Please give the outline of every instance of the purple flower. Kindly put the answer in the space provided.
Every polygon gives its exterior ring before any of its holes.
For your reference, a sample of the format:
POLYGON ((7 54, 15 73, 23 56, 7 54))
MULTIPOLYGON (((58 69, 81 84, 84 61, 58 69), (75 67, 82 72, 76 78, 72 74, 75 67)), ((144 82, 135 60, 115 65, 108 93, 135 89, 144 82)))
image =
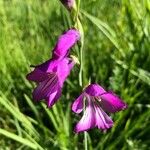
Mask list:
POLYGON ((48 107, 52 107, 56 101, 60 98, 63 85, 64 82, 68 76, 75 63, 75 60, 67 57, 69 54, 69 49, 80 39, 80 35, 78 31, 75 29, 70 29, 60 36, 56 45, 52 53, 52 59, 51 59, 40 65, 34 67, 36 68, 32 71, 32 72, 27 75, 27 79, 33 81, 34 81, 38 84, 36 88, 34 89, 33 94, 33 99, 35 99, 37 101, 44 99, 48 102, 47 103, 48 107))
POLYGON ((72 110, 76 113, 80 113, 83 111, 84 103, 84 97, 85 99, 85 110, 83 116, 79 122, 77 124, 75 128, 75 132, 77 133, 79 132, 86 131, 92 128, 97 127, 102 130, 105 130, 112 127, 113 126, 113 122, 111 118, 106 114, 109 113, 114 113, 116 112, 124 109, 127 108, 127 105, 116 95, 114 93, 105 91, 102 87, 97 84, 92 84, 87 87, 86 88, 82 94, 75 100, 72 106, 72 110))
POLYGON ((35 67, 35 68, 32 72, 27 75, 27 79, 33 81, 37 82, 38 86, 34 89, 33 94, 33 99, 35 99, 37 101, 44 99, 46 100, 48 107, 52 107, 57 100, 58 100, 61 95, 61 93, 64 81, 65 81, 69 74, 75 63, 74 61, 69 58, 65 58, 61 60, 49 60, 42 64, 35 67))
POLYGON ((68 56, 70 48, 73 47, 80 38, 80 34, 78 30, 74 29, 71 29, 67 31, 59 37, 57 44, 56 43, 54 50, 53 48, 53 53, 52 55, 53 59, 61 59, 67 56, 68 56))
POLYGON ((61 4, 65 4, 64 5, 67 9, 71 9, 73 6, 75 2, 75 0, 59 0, 63 3, 61 4))

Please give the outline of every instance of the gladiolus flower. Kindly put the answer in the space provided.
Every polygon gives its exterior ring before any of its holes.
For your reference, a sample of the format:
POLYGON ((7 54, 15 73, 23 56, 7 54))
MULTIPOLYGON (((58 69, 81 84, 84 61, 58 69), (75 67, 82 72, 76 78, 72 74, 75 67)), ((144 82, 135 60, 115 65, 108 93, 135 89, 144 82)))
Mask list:
POLYGON ((37 101, 44 99, 48 102, 47 103, 48 107, 52 107, 56 101, 60 98, 63 85, 64 82, 70 73, 70 72, 75 64, 75 59, 71 58, 68 58, 70 48, 80 39, 80 35, 78 31, 75 29, 71 29, 67 31, 58 38, 58 41, 52 53, 52 59, 51 59, 40 65, 34 67, 36 68, 32 71, 32 72, 27 75, 27 79, 33 81, 34 81, 38 84, 36 88, 34 89, 33 94, 33 99, 35 99, 37 101))
POLYGON ((73 59, 72 61, 70 58, 65 58, 61 60, 49 60, 42 64, 35 67, 35 68, 32 72, 27 75, 27 79, 35 82, 38 84, 36 88, 34 89, 33 94, 33 99, 37 101, 44 99, 46 100, 48 107, 52 107, 56 101, 60 98, 63 85, 64 82, 68 76, 75 63, 73 59))
POLYGON ((77 124, 75 128, 75 132, 77 133, 79 132, 86 131, 92 128, 97 127, 102 130, 106 130, 112 127, 113 126, 113 122, 111 118, 106 114, 109 113, 114 113, 116 112, 124 109, 128 107, 127 106, 118 96, 117 97, 114 93, 105 91, 100 85, 96 84, 92 84, 85 88, 85 89, 81 95, 75 100, 72 106, 72 110, 76 113, 80 113, 83 111, 83 107, 85 107, 84 113, 82 118, 81 119, 77 124), (85 98, 85 102, 84 104, 84 100, 85 98))

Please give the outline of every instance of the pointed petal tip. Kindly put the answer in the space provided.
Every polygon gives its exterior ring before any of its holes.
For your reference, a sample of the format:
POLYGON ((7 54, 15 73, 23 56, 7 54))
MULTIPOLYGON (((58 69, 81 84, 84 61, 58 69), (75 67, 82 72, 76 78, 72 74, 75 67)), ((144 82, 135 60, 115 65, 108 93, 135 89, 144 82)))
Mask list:
POLYGON ((113 122, 109 124, 106 124, 108 125, 103 127, 99 127, 97 128, 103 130, 101 131, 106 131, 114 126, 114 123, 113 122))
POLYGON ((53 104, 52 106, 48 101, 47 103, 47 108, 52 108, 53 104))
MULTIPOLYGON (((74 131, 77 135, 78 134, 82 132, 88 131, 94 128, 95 127, 90 127, 87 129, 85 129, 83 130, 76 127, 75 126, 74 131)), ((112 123, 104 127, 98 127, 98 126, 96 127, 102 131, 106 131, 114 126, 114 125, 113 121, 112 123)))
POLYGON ((41 96, 36 93, 35 92, 35 88, 34 91, 32 93, 32 97, 35 102, 37 102, 41 100, 43 99, 40 97, 41 96))
POLYGON ((95 126, 90 126, 86 128, 82 127, 83 126, 78 126, 78 124, 76 124, 76 126, 74 128, 74 132, 78 134, 82 132, 85 132, 86 130, 86 132, 94 128, 96 126, 94 125, 95 126))
POLYGON ((47 79, 48 77, 47 73, 42 71, 43 70, 41 70, 37 68, 35 68, 35 69, 26 75, 26 79, 30 81, 39 82, 41 82, 47 79))
POLYGON ((112 92, 108 92, 104 94, 100 96, 100 97, 102 101, 101 105, 102 103, 102 108, 106 111, 112 113, 113 113, 123 110, 127 108, 127 104, 114 93, 112 92))
POLYGON ((26 75, 26 79, 30 81, 31 79, 32 81, 31 74, 32 73, 29 73, 26 75))
POLYGON ((72 111, 78 114, 82 112, 83 108, 83 99, 84 95, 82 93, 72 104, 71 109, 72 107, 72 111))
POLYGON ((86 129, 82 130, 80 129, 75 127, 74 130, 75 133, 78 134, 82 132, 88 131, 90 128, 85 130, 86 129))

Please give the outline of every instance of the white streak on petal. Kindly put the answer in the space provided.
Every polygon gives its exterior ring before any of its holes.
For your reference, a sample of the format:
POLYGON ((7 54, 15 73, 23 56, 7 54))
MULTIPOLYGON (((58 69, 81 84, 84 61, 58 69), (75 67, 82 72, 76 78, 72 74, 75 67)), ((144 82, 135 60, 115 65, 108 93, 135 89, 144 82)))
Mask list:
POLYGON ((96 104, 94 105, 96 112, 96 124, 98 128, 104 130, 112 127, 113 126, 113 122, 111 118, 105 113, 101 107, 96 104))
POLYGON ((90 129, 95 127, 96 123, 95 125, 96 121, 95 123, 95 113, 91 99, 88 101, 88 105, 87 105, 83 116, 79 122, 77 124, 75 128, 75 132, 78 133, 84 131, 86 131, 90 129))

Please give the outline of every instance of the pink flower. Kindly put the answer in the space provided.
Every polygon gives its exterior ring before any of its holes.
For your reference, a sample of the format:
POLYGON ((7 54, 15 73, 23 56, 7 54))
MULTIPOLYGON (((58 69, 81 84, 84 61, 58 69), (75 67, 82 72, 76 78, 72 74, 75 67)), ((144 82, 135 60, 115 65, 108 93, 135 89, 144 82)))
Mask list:
POLYGON ((56 45, 52 53, 52 59, 50 59, 42 64, 37 66, 35 66, 35 68, 32 72, 27 75, 27 79, 33 81, 37 83, 37 87, 34 89, 33 94, 33 99, 35 99, 37 101, 44 99, 46 100, 48 107, 52 107, 59 98, 60 98, 63 85, 64 82, 68 76, 69 76, 70 72, 75 64, 75 62, 73 59, 69 58, 68 57, 70 48, 80 39, 80 35, 78 31, 75 29, 70 29, 60 36, 56 45))
POLYGON ((112 127, 113 126, 113 122, 111 118, 106 114, 109 113, 114 113, 116 112, 124 109, 128 107, 127 106, 118 96, 117 97, 114 93, 105 91, 100 85, 96 84, 92 84, 87 87, 86 88, 83 92, 74 102, 72 106, 72 110, 76 113, 80 113, 83 111, 84 103, 83 99, 85 98, 85 110, 83 116, 79 122, 77 124, 75 128, 75 132, 77 133, 79 132, 86 131, 92 128, 97 127, 102 130, 105 130, 112 127))
POLYGON ((37 66, 35 66, 35 68, 32 72, 27 75, 27 79, 35 82, 38 84, 36 88, 34 89, 33 94, 33 99, 37 101, 44 99, 46 100, 47 104, 48 107, 52 107, 59 98, 60 98, 63 85, 64 82, 68 76, 75 63, 74 61, 69 58, 65 58, 61 60, 49 60, 42 64, 37 66))

